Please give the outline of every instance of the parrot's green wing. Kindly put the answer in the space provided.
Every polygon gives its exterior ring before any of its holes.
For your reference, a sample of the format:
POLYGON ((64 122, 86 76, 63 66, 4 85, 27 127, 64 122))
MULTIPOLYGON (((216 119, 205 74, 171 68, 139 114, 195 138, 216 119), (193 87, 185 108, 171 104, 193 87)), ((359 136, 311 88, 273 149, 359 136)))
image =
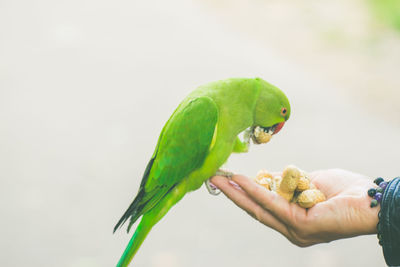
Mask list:
POLYGON ((161 133, 154 153, 145 170, 139 190, 138 194, 128 209, 116 225, 114 231, 126 221, 130 218, 130 222, 128 227, 128 231, 134 222, 142 215, 153 207, 179 182, 197 168, 201 167, 212 145, 214 134, 218 120, 218 109, 214 101, 207 97, 199 97, 192 100, 177 109, 166 124, 161 133))

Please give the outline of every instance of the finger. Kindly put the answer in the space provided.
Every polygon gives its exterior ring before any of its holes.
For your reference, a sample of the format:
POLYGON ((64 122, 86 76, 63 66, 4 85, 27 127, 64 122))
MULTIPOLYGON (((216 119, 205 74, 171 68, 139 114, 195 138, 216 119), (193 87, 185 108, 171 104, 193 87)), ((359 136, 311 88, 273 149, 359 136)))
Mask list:
POLYGON ((239 175, 235 175, 231 178, 235 182, 246 192, 248 196, 262 207, 272 213, 275 217, 279 218, 282 222, 290 226, 294 226, 303 220, 306 216, 306 210, 290 203, 285 199, 274 192, 267 190, 253 181, 244 176, 239 175))
POLYGON ((220 176, 214 176, 210 181, 215 185, 230 199, 238 206, 244 210, 248 213, 254 218, 266 225, 281 233, 289 239, 289 233, 287 228, 280 220, 276 218, 269 212, 265 210, 259 205, 250 198, 244 191, 239 189, 232 185, 226 177, 220 176))

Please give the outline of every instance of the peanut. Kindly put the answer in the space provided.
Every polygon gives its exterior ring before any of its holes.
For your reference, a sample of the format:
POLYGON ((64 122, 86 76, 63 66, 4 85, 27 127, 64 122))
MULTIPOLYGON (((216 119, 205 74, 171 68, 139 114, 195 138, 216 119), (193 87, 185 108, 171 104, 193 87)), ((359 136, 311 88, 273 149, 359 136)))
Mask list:
POLYGON ((316 204, 320 202, 325 201, 326 199, 323 193, 315 187, 315 185, 311 182, 306 173, 294 166, 288 166, 283 170, 282 176, 274 176, 266 170, 260 170, 257 175, 255 179, 256 182, 267 189, 267 190, 271 190, 276 192, 287 200, 296 203, 304 208, 311 208, 316 204))
POLYGON ((279 187, 278 186, 277 193, 279 194, 289 201, 291 201, 298 184, 299 179, 301 175, 300 171, 297 167, 293 166, 289 166, 284 169, 282 176, 282 180, 279 187))
POLYGON ((263 131, 261 127, 257 126, 254 130, 253 132, 252 139, 254 143, 258 144, 265 143, 269 142, 272 137, 272 135, 267 133, 263 131))
POLYGON ((298 199, 297 197, 297 202, 301 207, 306 208, 310 208, 314 206, 314 205, 318 203, 326 200, 325 196, 324 195, 320 190, 316 189, 308 189, 310 190, 306 190, 299 194, 298 199))

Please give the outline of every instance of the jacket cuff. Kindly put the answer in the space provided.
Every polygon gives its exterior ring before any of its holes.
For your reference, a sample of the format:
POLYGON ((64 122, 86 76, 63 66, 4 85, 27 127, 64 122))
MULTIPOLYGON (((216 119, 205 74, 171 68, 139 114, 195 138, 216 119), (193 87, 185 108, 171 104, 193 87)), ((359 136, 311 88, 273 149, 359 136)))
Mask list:
POLYGON ((400 266, 400 176, 390 181, 383 195, 381 203, 381 209, 379 215, 378 234, 379 242, 382 246, 385 259, 387 265, 392 266, 400 266))

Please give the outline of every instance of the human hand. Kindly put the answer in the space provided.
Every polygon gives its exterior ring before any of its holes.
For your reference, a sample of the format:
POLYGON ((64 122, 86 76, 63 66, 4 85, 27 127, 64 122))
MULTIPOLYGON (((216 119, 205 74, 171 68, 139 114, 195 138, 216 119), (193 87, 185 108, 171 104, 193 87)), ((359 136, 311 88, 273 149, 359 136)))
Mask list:
POLYGON ((377 232, 379 206, 375 208, 370 207, 371 199, 367 194, 367 190, 374 186, 373 182, 365 176, 340 169, 324 170, 309 173, 309 177, 319 190, 323 192, 327 199, 308 209, 301 208, 297 204, 289 202, 275 192, 266 189, 245 176, 235 175, 231 178, 237 185, 236 186, 227 178, 222 176, 214 176, 210 181, 215 185, 229 198, 237 205, 258 221, 278 231, 296 245, 306 247, 319 243, 328 242, 338 239, 368 234, 373 234, 377 232))

